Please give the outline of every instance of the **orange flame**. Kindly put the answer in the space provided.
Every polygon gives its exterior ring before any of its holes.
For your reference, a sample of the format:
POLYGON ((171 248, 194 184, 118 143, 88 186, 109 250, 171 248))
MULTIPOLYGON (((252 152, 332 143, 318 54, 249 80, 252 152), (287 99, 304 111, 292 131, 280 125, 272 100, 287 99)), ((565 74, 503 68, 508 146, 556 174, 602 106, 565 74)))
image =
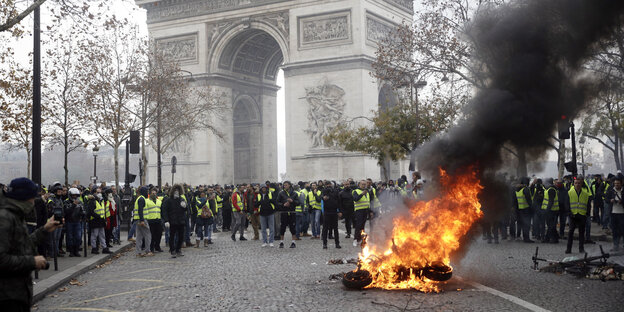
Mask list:
POLYGON ((409 213, 394 218, 391 238, 382 243, 371 245, 365 245, 359 256, 359 268, 371 273, 373 281, 367 288, 397 289, 414 289, 424 292, 439 292, 442 282, 431 280, 424 276, 420 270, 433 264, 442 263, 450 267, 450 255, 460 247, 460 242, 473 225, 482 215, 481 206, 478 200, 478 194, 483 189, 475 172, 460 175, 453 177, 448 176, 444 170, 440 169, 441 195, 431 200, 415 202, 409 209, 409 213))

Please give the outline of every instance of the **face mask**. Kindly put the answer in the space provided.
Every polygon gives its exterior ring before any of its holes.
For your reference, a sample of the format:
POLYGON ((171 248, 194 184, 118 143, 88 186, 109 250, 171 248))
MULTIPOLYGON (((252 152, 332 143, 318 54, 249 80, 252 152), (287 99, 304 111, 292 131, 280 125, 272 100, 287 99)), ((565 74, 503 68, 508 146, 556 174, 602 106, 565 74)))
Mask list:
POLYGON ((100 200, 103 198, 101 193, 97 193, 96 196, 97 199, 100 200))
POLYGON ((180 192, 176 191, 175 190, 173 198, 174 197, 175 198, 179 198, 179 193, 180 192))
POLYGON ((108 200, 111 201, 115 200, 114 199, 113 195, 111 194, 108 195, 108 200))

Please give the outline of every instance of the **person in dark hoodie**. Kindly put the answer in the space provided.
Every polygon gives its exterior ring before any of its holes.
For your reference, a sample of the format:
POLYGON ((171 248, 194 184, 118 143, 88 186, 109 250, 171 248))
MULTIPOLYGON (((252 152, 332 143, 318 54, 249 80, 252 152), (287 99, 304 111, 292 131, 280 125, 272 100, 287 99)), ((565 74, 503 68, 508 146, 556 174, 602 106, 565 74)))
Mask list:
POLYGON ((343 183, 343 189, 339 192, 341 203, 341 212, 343 215, 345 222, 346 235, 345 238, 351 238, 351 233, 353 222, 354 205, 352 192, 351 185, 348 180, 343 183))
POLYGON ((181 252, 182 245, 184 240, 184 233, 187 216, 187 209, 189 206, 182 196, 184 193, 182 186, 177 184, 171 188, 169 196, 163 202, 162 216, 165 227, 170 229, 169 242, 169 246, 172 259, 173 258, 184 256, 181 252))
POLYGON ((269 187, 265 185, 261 187, 260 192, 257 196, 256 206, 259 208, 260 223, 261 229, 262 242, 262 247, 266 247, 268 245, 273 246, 275 232, 274 217, 275 208, 277 204, 277 196, 273 192, 269 191, 269 187), (267 238, 267 233, 266 232, 268 228, 269 234, 267 238))
POLYGON ((283 241, 285 232, 287 227, 289 228, 293 240, 291 244, 290 248, 296 248, 296 245, 294 241, 296 237, 295 210, 296 206, 300 204, 298 196, 296 192, 292 188, 292 184, 288 181, 283 182, 283 190, 279 192, 277 199, 277 205, 280 211, 283 211, 280 216, 280 241, 279 248, 284 248, 284 243, 283 241))
POLYGON ((533 215, 531 210, 532 204, 530 190, 528 186, 529 181, 529 177, 524 177, 516 187, 512 195, 512 201, 514 209, 518 216, 522 230, 523 241, 526 243, 534 243, 534 241, 530 239, 530 236, 529 232, 531 223, 532 215, 533 215))
POLYGON ((44 256, 37 255, 36 248, 37 244, 47 239, 49 233, 54 231, 61 226, 61 222, 55 221, 53 217, 48 219, 44 226, 37 229, 29 236, 25 216, 32 212, 39 189, 37 185, 27 178, 18 178, 12 180, 7 190, 0 190, 0 273, 0 306, 3 311, 30 311, 33 298, 33 282, 31 276, 32 271, 45 269, 48 264, 44 256))
POLYGON ((341 248, 339 240, 338 227, 338 220, 342 215, 340 208, 341 203, 340 190, 333 186, 332 182, 326 181, 321 196, 323 200, 323 226, 322 231, 323 249, 327 249, 327 239, 329 231, 333 231, 333 237, 335 240, 335 248, 341 248))

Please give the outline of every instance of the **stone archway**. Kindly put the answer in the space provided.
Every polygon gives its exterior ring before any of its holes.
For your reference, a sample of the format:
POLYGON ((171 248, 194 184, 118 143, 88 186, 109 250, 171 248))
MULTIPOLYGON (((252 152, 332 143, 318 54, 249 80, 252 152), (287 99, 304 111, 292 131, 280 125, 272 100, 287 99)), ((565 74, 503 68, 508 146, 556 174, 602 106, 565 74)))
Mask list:
POLYGON ((234 183, 255 182, 259 181, 261 172, 260 167, 262 164, 258 162, 258 155, 261 151, 262 129, 262 118, 255 102, 250 96, 242 96, 234 102, 234 107, 232 112, 233 128, 234 171, 234 183))

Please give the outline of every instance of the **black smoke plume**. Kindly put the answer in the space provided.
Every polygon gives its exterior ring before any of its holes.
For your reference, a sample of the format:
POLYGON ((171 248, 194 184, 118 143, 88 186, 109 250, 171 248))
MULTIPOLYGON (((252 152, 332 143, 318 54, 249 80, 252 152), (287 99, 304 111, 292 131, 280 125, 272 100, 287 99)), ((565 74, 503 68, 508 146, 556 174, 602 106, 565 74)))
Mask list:
POLYGON ((583 62, 587 59, 597 41, 607 36, 617 27, 621 27, 624 0, 525 0, 481 11, 468 27, 467 38, 474 43, 474 61, 482 71, 479 78, 487 82, 488 87, 478 91, 469 105, 466 118, 455 128, 422 146, 418 153, 419 169, 437 175, 437 168, 443 168, 451 173, 473 167, 484 177, 485 172, 495 170, 501 165, 500 150, 505 143, 521 149, 530 149, 536 157, 547 149, 546 143, 562 115, 575 116, 592 96, 595 88, 593 82, 582 69, 583 62))

